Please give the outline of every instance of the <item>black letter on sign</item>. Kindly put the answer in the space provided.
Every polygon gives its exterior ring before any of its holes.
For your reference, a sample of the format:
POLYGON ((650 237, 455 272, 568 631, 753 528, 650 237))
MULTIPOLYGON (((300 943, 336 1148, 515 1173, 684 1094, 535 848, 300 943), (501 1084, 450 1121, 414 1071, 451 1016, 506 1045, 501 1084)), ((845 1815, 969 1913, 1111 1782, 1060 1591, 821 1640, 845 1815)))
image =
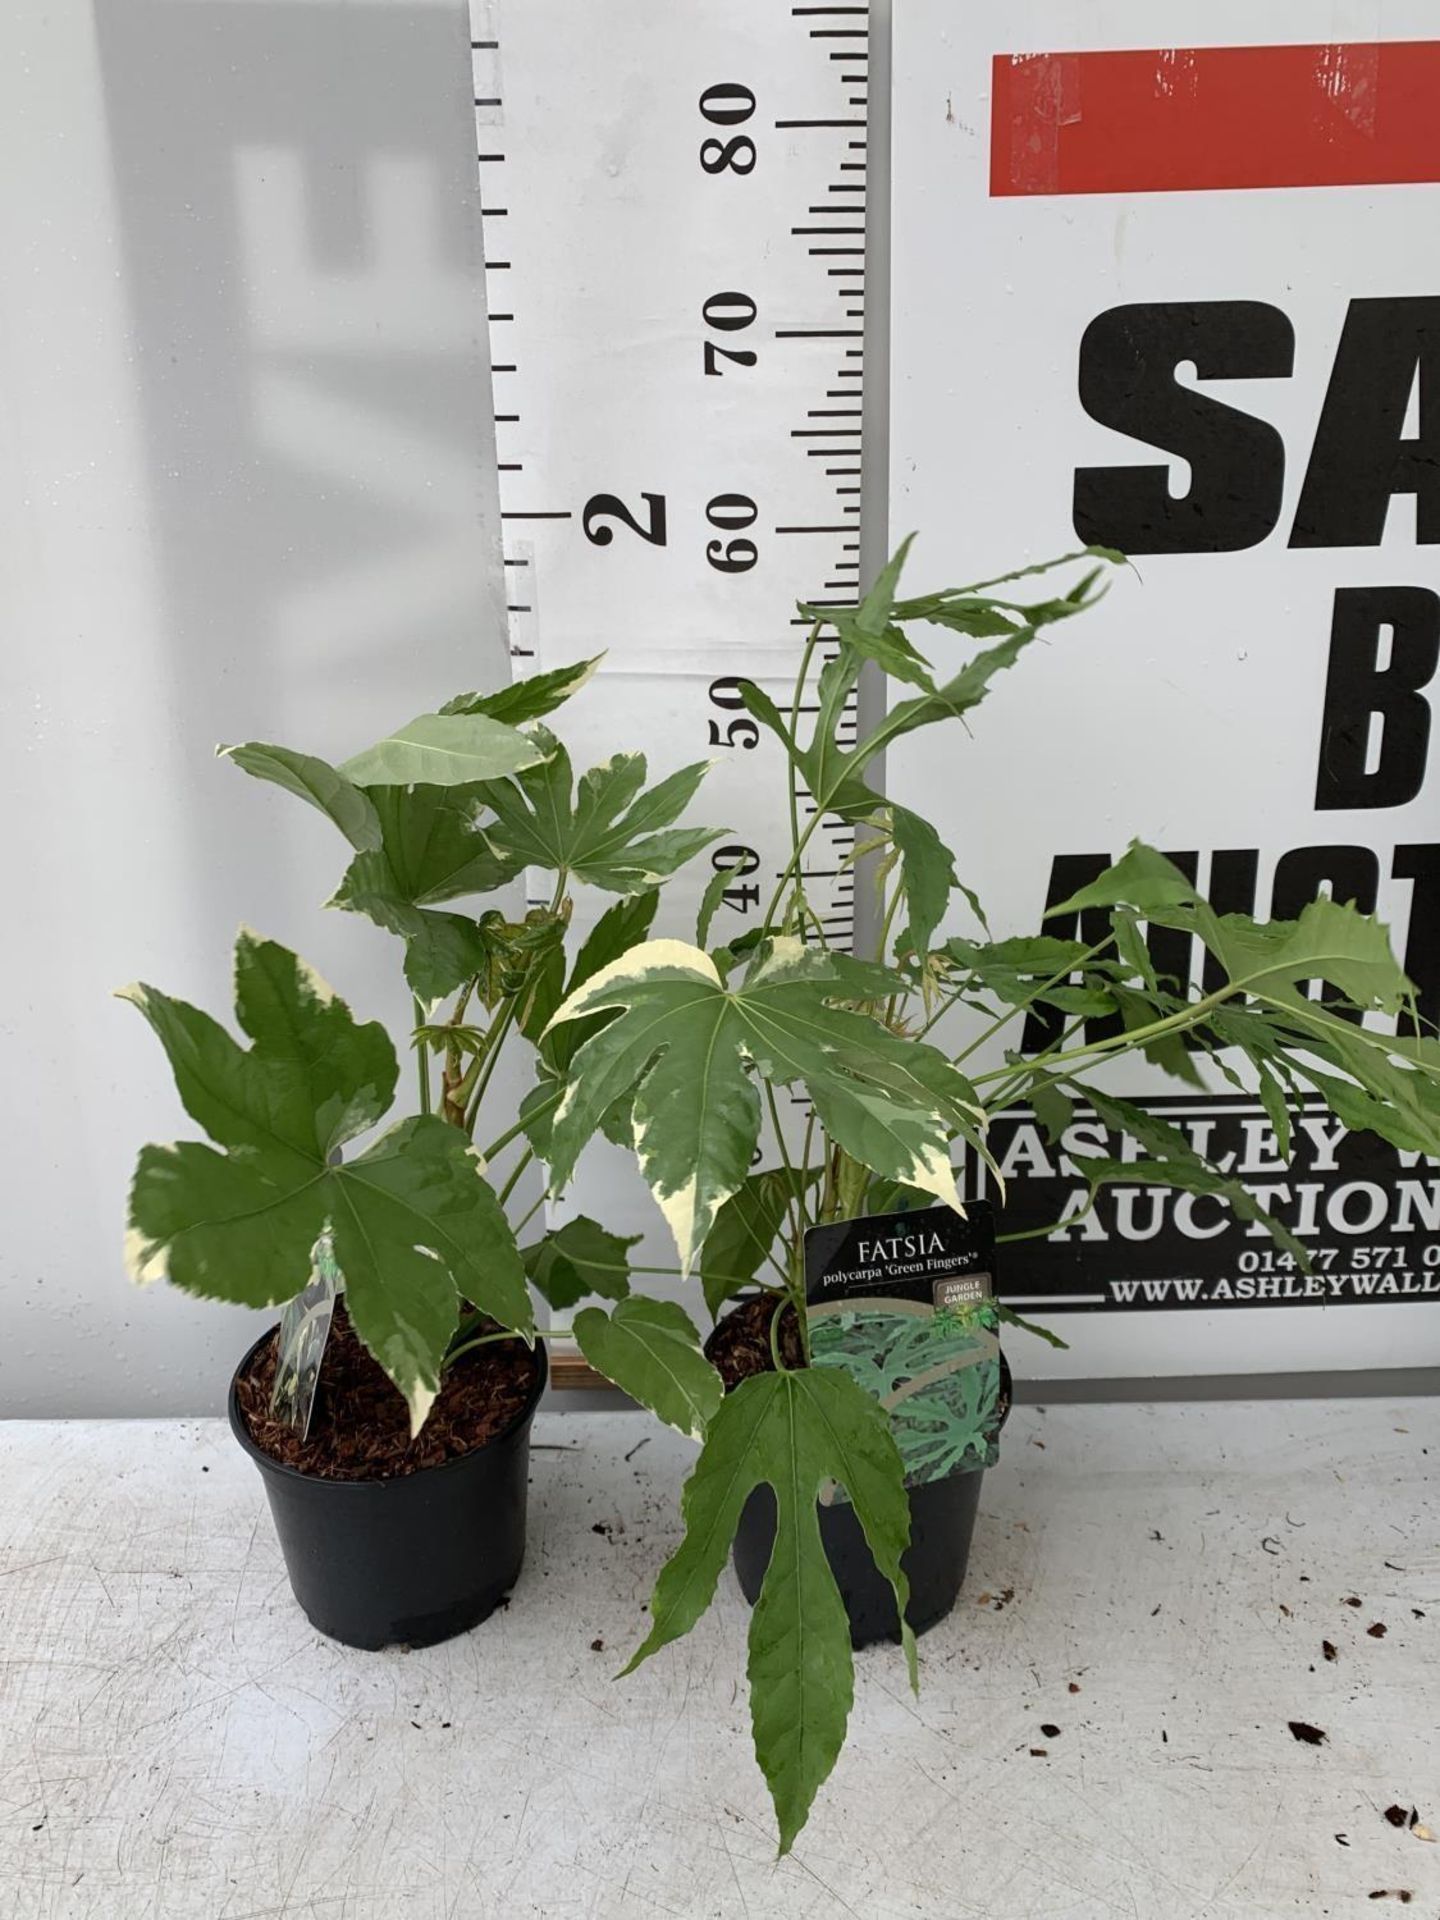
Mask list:
POLYGON ((1254 302, 1220 301, 1123 306, 1101 314, 1086 329, 1080 348, 1079 395, 1086 412, 1101 424, 1184 458, 1191 466, 1190 490, 1178 500, 1171 495, 1168 465, 1077 469, 1072 512, 1075 530, 1084 542, 1114 546, 1129 554, 1226 552, 1255 547, 1275 529, 1282 503, 1285 451, 1275 428, 1174 379, 1177 366, 1193 362, 1199 380, 1288 378, 1294 368, 1294 332, 1288 317, 1277 308, 1254 302))
MULTIPOLYGON (((1440 1020, 1440 844, 1397 845, 1392 870, 1395 879, 1410 879, 1414 882, 1405 957, 1405 971, 1417 989, 1417 1010, 1422 1031, 1433 1033, 1440 1020)), ((1401 1033, 1415 1033, 1415 1023, 1403 1015, 1398 1026, 1401 1033)))
POLYGON ((1440 544, 1440 297, 1357 300, 1350 303, 1290 539, 1291 548, 1378 546, 1381 542, 1391 495, 1408 492, 1417 495, 1417 537, 1419 544, 1440 544), (1419 381, 1419 438, 1401 439, 1407 408, 1419 381))
POLYGON ((1440 665, 1440 596, 1424 587, 1340 588, 1335 599, 1315 801, 1317 810, 1396 807, 1415 799, 1424 783, 1431 721, 1430 705, 1421 692, 1440 665), (1381 721, 1377 764, 1367 772, 1368 745, 1373 718, 1381 721), (1390 630, 1389 661, 1383 668, 1378 665, 1381 633, 1390 630))
MULTIPOLYGON (((1380 870, 1376 854, 1370 848, 1357 846, 1320 846, 1291 850, 1277 863, 1272 898, 1272 914, 1275 919, 1295 919, 1321 892, 1323 883, 1329 881, 1329 894, 1336 902, 1353 904, 1361 913, 1372 914, 1376 908, 1380 870)), ((1345 1010, 1342 1016, 1358 1023, 1361 1015, 1345 1010)), ((1321 1000, 1332 997, 1332 988, 1322 988, 1321 1000)), ((1341 1008, 1331 1009, 1340 1015, 1341 1008)))

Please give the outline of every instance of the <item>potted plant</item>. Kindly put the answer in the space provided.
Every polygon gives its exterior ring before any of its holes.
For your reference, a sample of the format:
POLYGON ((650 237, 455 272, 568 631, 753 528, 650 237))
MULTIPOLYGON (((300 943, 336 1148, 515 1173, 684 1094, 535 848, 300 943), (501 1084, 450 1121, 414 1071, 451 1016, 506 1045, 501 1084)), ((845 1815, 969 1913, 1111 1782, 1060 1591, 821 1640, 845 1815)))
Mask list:
MULTIPOLYGON (((490 1116, 488 1094, 507 1038, 536 1042, 560 1001, 649 931, 660 883, 716 835, 674 825, 706 770, 692 765, 647 789, 644 756, 622 753, 574 782, 566 751, 542 721, 590 677, 590 662, 449 702, 337 767, 287 748, 257 742, 219 750, 249 774, 283 787, 325 813, 349 843, 352 855, 330 904, 365 915, 404 940, 404 973, 413 997, 417 1109, 357 1149, 392 1109, 399 1073, 398 1051, 380 1024, 361 1022, 293 952, 243 929, 235 946, 235 1008, 247 1047, 204 1012, 143 984, 124 989, 164 1044, 184 1108, 210 1139, 142 1149, 130 1194, 126 1264, 136 1280, 165 1279, 195 1295, 285 1311, 239 1364, 229 1394, 231 1427, 262 1473, 297 1599, 320 1630, 355 1646, 435 1642, 476 1624, 510 1591, 523 1557, 529 1425, 547 1375, 529 1287, 557 1306, 626 1292, 628 1242, 581 1218, 521 1246, 504 1210, 537 1149, 526 1133, 559 1098, 541 1082, 525 1116, 490 1116), (517 922, 478 903, 530 867, 553 875, 552 899, 517 922), (567 967, 565 937, 577 882, 618 895, 567 967)), ((546 1075, 569 1065, 563 1036, 544 1045, 546 1075)))
MULTIPOLYGON (((1096 1084, 1096 1071, 1132 1054, 1196 1085, 1208 1063, 1230 1079, 1246 1068, 1287 1156, 1295 1102, 1318 1094, 1345 1124, 1426 1154, 1440 1153, 1440 1046, 1419 1034, 1412 992, 1377 921, 1326 897, 1283 923, 1217 913, 1169 860, 1140 843, 1059 911, 1101 913, 1106 932, 1093 943, 1047 937, 993 939, 934 827, 870 788, 866 775, 882 752, 915 729, 963 719, 1041 634, 1093 604, 1098 574, 1121 557, 1098 549, 1068 559, 1096 562, 1070 590, 1037 602, 1015 597, 1028 568, 976 586, 899 597, 908 540, 856 610, 802 608, 811 623, 788 715, 755 685, 743 685, 747 709, 785 748, 792 851, 758 927, 706 950, 709 923, 727 876, 715 876, 693 944, 651 940, 618 957, 565 997, 548 1032, 578 1034, 547 1141, 553 1179, 562 1184, 596 1128, 628 1135, 689 1272, 721 1320, 704 1359, 684 1355, 685 1392, 704 1440, 683 1494, 684 1536, 654 1588, 650 1631, 626 1671, 689 1630, 708 1606, 730 1548, 753 1604, 748 1664, 754 1742, 788 1851, 842 1746, 853 1689, 852 1640, 896 1632, 915 1678, 915 1633, 945 1613, 960 1582, 978 1485, 1004 1407, 994 1329, 1017 1316, 983 1297, 951 1318, 990 1371, 988 1386, 936 1415, 923 1444, 950 1469, 938 1477, 907 1472, 892 1388, 916 1383, 914 1353, 873 1342, 848 1354, 818 1340, 807 1312, 805 1242, 877 1221, 896 1245, 907 1209, 962 1209, 952 1158, 957 1144, 985 1160, 987 1113, 1026 1102, 1056 1143, 1082 1096, 1135 1157, 1075 1159, 1092 1191, 1121 1178, 1210 1194, 1268 1230, 1306 1268, 1306 1248, 1176 1127, 1096 1084), (852 823, 878 863, 881 951, 868 962, 831 950, 806 894, 805 851, 827 815, 852 823), (1181 929, 1204 945, 1219 984, 1201 991, 1158 972, 1141 928, 1181 929), (884 719, 855 737, 853 693, 868 662, 900 685, 884 719), (913 636, 924 628, 981 645, 957 670, 935 671, 913 636), (1054 1040, 1030 1057, 1005 1045, 1029 1007, 1053 1011, 1054 1040), (781 1126, 777 1093, 802 1089, 809 1109, 796 1143, 781 1126), (957 889, 976 918, 972 936, 935 938, 957 889), (816 804, 803 823, 793 795, 798 775, 816 804), (1082 1031, 1102 1014, 1115 1029, 1100 1039, 1082 1031), (769 1163, 757 1165, 767 1115, 769 1163)), ((614 1376, 645 1400, 644 1380, 614 1376)))

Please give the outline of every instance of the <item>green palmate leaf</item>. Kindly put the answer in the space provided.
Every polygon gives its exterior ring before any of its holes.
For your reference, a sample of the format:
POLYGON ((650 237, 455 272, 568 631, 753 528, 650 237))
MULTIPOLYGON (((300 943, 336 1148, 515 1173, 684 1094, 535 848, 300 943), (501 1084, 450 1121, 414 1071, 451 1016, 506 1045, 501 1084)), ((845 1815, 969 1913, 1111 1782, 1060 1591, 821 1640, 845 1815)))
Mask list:
POLYGON ((1168 926, 1172 920, 1160 916, 1204 905, 1189 878, 1160 852, 1135 840, 1122 858, 1068 900, 1047 910, 1046 919, 1096 906, 1132 908, 1143 917, 1168 926))
POLYGON ((606 1112, 633 1087, 635 1144, 642 1170, 674 1234, 684 1271, 688 1271, 724 1201, 740 1187, 749 1170, 760 1127, 760 1102, 749 1068, 775 1084, 803 1082, 830 1137, 862 1164, 913 1184, 958 1207, 948 1142, 958 1132, 977 1144, 981 1112, 968 1082, 936 1049, 897 1037, 867 1015, 835 1005, 850 994, 830 955, 807 950, 798 940, 782 938, 760 953, 739 988, 726 987, 708 954, 676 941, 649 942, 615 962, 565 1001, 552 1025, 607 1012, 614 1016, 578 1050, 550 1138, 553 1180, 562 1186, 606 1112))
POLYGON ((507 1326, 528 1332, 533 1325, 518 1252, 503 1213, 459 1132, 436 1119, 417 1118, 395 1126, 356 1159, 330 1164, 338 1148, 378 1122, 392 1100, 399 1066, 388 1038, 377 1024, 358 1025, 342 1002, 290 951, 242 931, 235 955, 237 1014, 253 1045, 246 1051, 206 1013, 142 985, 124 989, 165 1045, 185 1109, 224 1151, 195 1142, 142 1150, 131 1192, 126 1265, 137 1280, 167 1277, 190 1293, 255 1306, 280 1305, 309 1283, 313 1245, 328 1225, 357 1333, 407 1399, 417 1432, 438 1389, 440 1363, 456 1324, 459 1298, 469 1299, 507 1326))
POLYGON ((1027 1006, 1043 995, 1047 998, 1084 963, 1089 950, 1080 943, 1043 936, 1011 938, 984 944, 956 936, 947 941, 942 951, 949 964, 969 977, 969 991, 985 991, 1009 1006, 1027 1006))
POLYGON ((519 1114, 520 1129, 539 1159, 547 1162, 550 1157, 550 1133, 555 1112, 563 1095, 563 1082, 547 1076, 525 1094, 520 1103, 519 1114))
POLYGON ((613 1300, 623 1300, 629 1293, 629 1251, 642 1236, 623 1237, 607 1231, 588 1218, 580 1215, 548 1233, 543 1239, 521 1250, 527 1277, 554 1311, 567 1311, 587 1296, 596 1295, 613 1300))
POLYGON ((321 759, 272 744, 253 742, 217 748, 217 755, 231 759, 240 769, 302 798, 330 819, 357 851, 373 850, 381 846, 382 828, 371 799, 340 772, 321 759))
POLYGON ((1292 1129, 1285 1088, 1278 1075, 1268 1065, 1261 1063, 1257 1069, 1258 1088, 1262 1103, 1274 1133, 1278 1152, 1287 1162, 1291 1156, 1292 1129))
POLYGON ((671 826, 696 793, 709 763, 696 763, 645 789, 646 761, 642 754, 619 755, 582 776, 573 792, 570 758, 555 737, 537 723, 531 737, 545 748, 546 763, 518 774, 513 781, 493 784, 485 796, 496 817, 484 831, 502 857, 553 871, 561 870, 603 890, 629 895, 651 889, 725 831, 671 826))
POLYGON ((891 805, 890 812, 892 839, 901 859, 901 884, 908 913, 908 926, 896 946, 924 955, 946 912, 952 890, 959 885, 952 855, 933 826, 919 815, 904 807, 891 805))
POLYGON ((1042 1083, 1032 1089, 1027 1096, 1038 1120, 1051 1144, 1058 1144, 1074 1116, 1074 1101, 1053 1085, 1042 1083))
MULTIPOLYGON (((1094 559, 1116 567, 1128 565, 1127 556, 1115 549, 1094 544, 1047 561, 1030 564, 995 577, 926 597, 920 601, 897 602, 892 609, 894 616, 902 620, 926 616, 917 610, 936 601, 960 599, 980 594, 1000 586, 1043 575, 1088 559, 1094 559)), ((1074 593, 1066 598, 1073 601, 1074 593)))
MULTIPOLYGON (((1161 1004, 1152 996, 1112 982, 1105 991, 1111 1006, 1118 1008, 1126 1032, 1137 1032, 1184 1004, 1167 995, 1161 1004)), ((1173 1032, 1140 1041, 1139 1049, 1143 1056, 1175 1077, 1203 1090, 1206 1085, 1182 1036, 1173 1032)))
POLYGON ((1101 1184, 1133 1183, 1175 1186, 1192 1192, 1212 1194, 1225 1201, 1240 1218, 1263 1224, 1274 1240, 1295 1255, 1306 1272, 1310 1270, 1310 1254, 1302 1242, 1257 1202, 1241 1181, 1224 1172, 1194 1150, 1184 1132, 1133 1102, 1086 1087, 1083 1096, 1106 1124, 1136 1140, 1153 1158, 1132 1162, 1111 1158, 1070 1156, 1093 1190, 1101 1184))
POLYGON ((695 1327, 681 1307, 672 1302, 633 1296, 623 1300, 608 1314, 600 1308, 586 1308, 574 1316, 574 1336, 590 1365, 667 1424, 699 1441, 725 1394, 720 1376, 703 1354, 695 1327))
POLYGON ((715 1317, 725 1302, 750 1282, 775 1248, 791 1206, 820 1178, 820 1167, 803 1174, 797 1169, 766 1170, 749 1176, 719 1208, 700 1254, 701 1279, 707 1307, 715 1317))
POLYGON ((1414 989, 1395 958, 1384 926, 1350 906, 1323 897, 1310 902, 1295 920, 1261 924, 1243 915, 1216 915, 1181 872, 1154 850, 1135 842, 1122 860, 1065 904, 1075 910, 1092 905, 1126 906, 1156 924, 1182 929, 1199 937, 1225 973, 1225 984, 1198 1001, 1188 1025, 1200 1025, 1223 1045, 1241 1045, 1253 1062, 1281 1065, 1288 1076, 1302 1074, 1341 1115, 1367 1116, 1361 1123, 1409 1150, 1440 1154, 1440 1058, 1432 1044, 1413 1042, 1345 1018, 1307 996, 1312 982, 1321 980, 1354 1012, 1413 1017, 1414 989), (1355 1087, 1313 1069, 1312 1058, 1349 1076, 1355 1087))
POLYGON ((873 635, 880 632, 890 623, 900 576, 907 561, 910 549, 916 536, 913 532, 906 536, 882 569, 861 603, 856 618, 856 623, 863 632, 873 635))
POLYGON ((1141 982, 1143 986, 1153 991, 1159 987, 1159 980, 1147 945, 1141 933, 1138 916, 1129 909, 1120 908, 1111 913, 1110 922, 1117 953, 1121 961, 1141 982))
POLYGON ((382 833, 379 848, 358 852, 327 905, 363 914, 406 941, 405 974, 413 992, 429 1005, 483 972, 488 946, 473 920, 459 913, 434 911, 435 903, 496 891, 518 875, 520 864, 508 862, 488 843, 476 824, 481 806, 477 787, 419 785, 411 787, 376 787, 368 791, 382 833))
POLYGON ((706 947, 714 917, 723 902, 725 892, 736 883, 733 870, 727 867, 720 867, 714 872, 705 889, 697 912, 695 936, 696 945, 706 947))
MULTIPOLYGON (((659 899, 658 890, 652 888, 618 900, 608 908, 582 943, 562 991, 548 1011, 547 1025, 563 998, 577 991, 599 972, 645 938, 653 922, 659 899)), ((572 1022, 551 1032, 542 1044, 542 1058, 551 1073, 565 1073, 576 1050, 597 1023, 572 1022)), ((533 1029, 529 1036, 538 1040, 544 1027, 533 1029)))
POLYGON ((547 749, 540 739, 519 732, 483 714, 431 714, 423 714, 375 745, 343 763, 339 771, 355 785, 368 788, 397 785, 455 786, 494 781, 540 764, 547 749))
POLYGON ((587 684, 604 658, 604 654, 551 671, 529 676, 489 694, 469 693, 460 695, 448 702, 439 710, 442 715, 484 714, 509 726, 517 726, 553 712, 587 684))
POLYGON ((1277 1217, 1264 1210, 1239 1180, 1226 1176, 1201 1161, 1139 1160, 1135 1162, 1103 1158, 1073 1156, 1075 1165, 1093 1189, 1115 1184, 1162 1185, 1202 1194, 1210 1194, 1224 1201, 1239 1218, 1261 1224, 1276 1243, 1291 1253, 1305 1273, 1312 1271, 1311 1251, 1277 1217))
MULTIPOLYGON (((749 1677, 754 1744, 775 1804, 782 1853, 789 1850, 840 1750, 853 1697, 853 1666, 848 1618, 821 1542, 816 1496, 832 1478, 848 1493, 878 1569, 891 1584, 903 1622, 909 1590, 900 1564, 910 1530, 901 1460, 882 1410, 851 1380, 839 1373, 806 1370, 751 1377, 725 1399, 711 1417, 702 1450, 683 1493, 685 1537, 662 1571, 651 1603, 652 1629, 625 1671, 691 1629, 710 1603, 746 1499, 761 1484, 773 1488, 777 1519, 774 1549, 750 1627, 749 1677)), ((914 1641, 907 1624, 902 1632, 914 1682, 914 1641)))

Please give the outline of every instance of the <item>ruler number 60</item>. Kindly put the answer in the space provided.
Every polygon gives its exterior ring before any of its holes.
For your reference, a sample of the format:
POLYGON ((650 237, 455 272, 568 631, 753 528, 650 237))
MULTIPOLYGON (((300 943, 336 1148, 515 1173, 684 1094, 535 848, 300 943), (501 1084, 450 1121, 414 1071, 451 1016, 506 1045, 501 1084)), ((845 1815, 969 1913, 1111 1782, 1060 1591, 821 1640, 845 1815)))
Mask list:
MULTIPOLYGON (((736 533, 755 524, 758 510, 751 498, 737 494, 722 494, 712 499, 706 507, 706 517, 711 526, 723 533, 736 533)), ((728 574, 747 573, 756 563, 758 554, 755 542, 748 537, 709 540, 706 549, 707 560, 713 569, 728 574)))
MULTIPOLYGON (((757 317, 756 303, 749 295, 736 291, 724 291, 712 295, 702 305, 702 317, 707 326, 722 332, 736 332, 751 326, 757 317)), ((703 344, 705 375, 723 376, 724 368, 717 363, 723 359, 745 367, 755 366, 757 358, 756 351, 748 349, 726 349, 707 339, 703 344)))
POLYGON ((613 519, 618 521, 648 543, 660 546, 667 545, 666 497, 661 493, 642 492, 640 497, 649 507, 648 525, 642 525, 620 498, 614 494, 600 493, 586 501, 582 514, 582 526, 586 539, 598 546, 608 546, 614 540, 614 529, 603 522, 613 519))
MULTIPOLYGON (((756 98, 750 89, 737 83, 719 83, 706 89, 700 97, 699 106, 702 116, 713 125, 727 127, 741 125, 755 113, 756 98)), ((710 137, 702 143, 699 154, 702 170, 713 176, 729 171, 743 176, 751 173, 755 168, 756 152, 753 140, 747 135, 735 135, 725 139, 710 137)))

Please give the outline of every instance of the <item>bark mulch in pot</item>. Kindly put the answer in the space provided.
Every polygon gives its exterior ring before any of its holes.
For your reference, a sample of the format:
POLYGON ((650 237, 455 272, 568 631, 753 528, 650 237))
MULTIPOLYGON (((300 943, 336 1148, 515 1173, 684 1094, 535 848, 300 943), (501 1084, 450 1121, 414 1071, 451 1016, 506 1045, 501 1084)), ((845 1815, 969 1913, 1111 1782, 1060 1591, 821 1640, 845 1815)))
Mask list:
POLYGON ((276 1364, 275 1338, 267 1340, 236 1384, 237 1399, 246 1427, 259 1448, 282 1464, 319 1478, 355 1481, 391 1479, 443 1464, 481 1447, 512 1424, 531 1400, 539 1362, 519 1338, 477 1348, 446 1371, 440 1393, 417 1440, 411 1441, 408 1409, 402 1396, 358 1339, 340 1302, 337 1307, 322 1363, 309 1439, 302 1441, 290 1427, 270 1417, 269 1404, 276 1364))

